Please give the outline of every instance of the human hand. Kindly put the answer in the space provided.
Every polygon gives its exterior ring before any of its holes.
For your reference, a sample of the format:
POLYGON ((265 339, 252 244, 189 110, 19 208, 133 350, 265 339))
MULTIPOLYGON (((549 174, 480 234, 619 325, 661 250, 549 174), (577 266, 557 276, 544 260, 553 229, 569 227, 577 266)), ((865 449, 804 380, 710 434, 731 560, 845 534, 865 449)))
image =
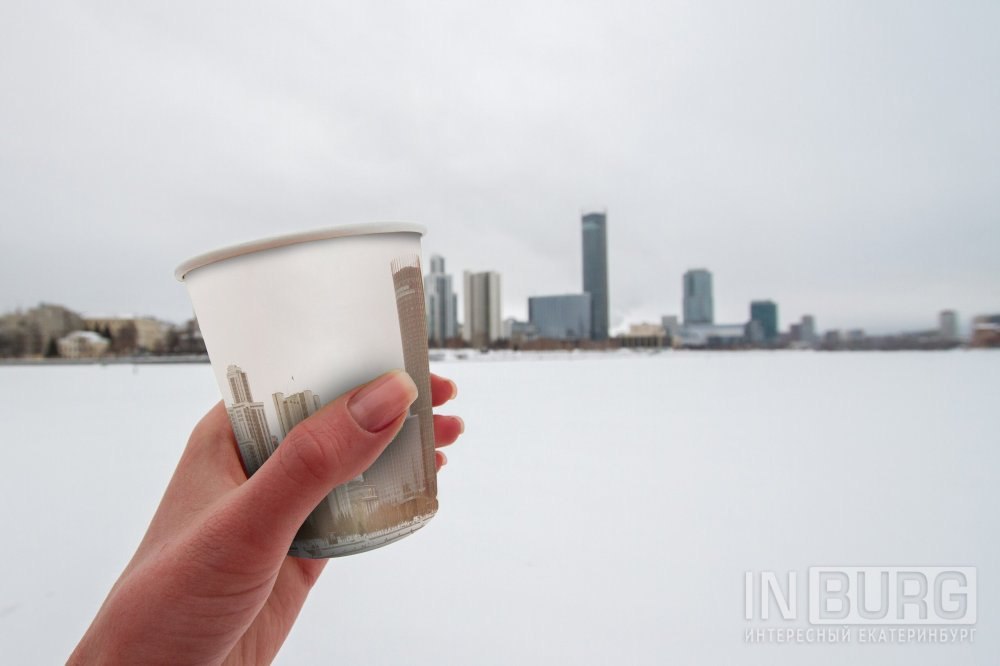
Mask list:
MULTIPOLYGON (((261 468, 248 480, 241 466, 231 426, 223 403, 218 403, 196 426, 144 538, 68 663, 220 664, 269 664, 285 640, 309 591, 328 561, 288 557, 288 547, 305 518, 335 486, 345 483, 370 466, 399 430, 418 391, 406 372, 394 370, 344 394, 295 427, 261 468)), ((465 428, 459 417, 434 415, 434 430, 437 447, 453 443, 465 428)), ((432 403, 436 408, 454 397, 457 391, 454 382, 431 374, 432 403)), ((435 454, 438 469, 447 461, 440 450, 435 454)))

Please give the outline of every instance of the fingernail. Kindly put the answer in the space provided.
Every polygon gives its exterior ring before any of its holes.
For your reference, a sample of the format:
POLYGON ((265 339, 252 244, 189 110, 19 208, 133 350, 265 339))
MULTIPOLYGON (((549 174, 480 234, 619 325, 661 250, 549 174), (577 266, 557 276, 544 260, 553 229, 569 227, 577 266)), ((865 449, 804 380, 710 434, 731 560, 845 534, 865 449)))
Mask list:
POLYGON ((460 425, 460 434, 464 433, 465 429, 465 426, 464 421, 462 418, 458 416, 454 416, 453 418, 457 419, 459 421, 460 425))
POLYGON ((451 395, 449 399, 454 399, 458 394, 458 389, 457 385, 454 381, 450 380, 449 381, 449 382, 451 386, 451 395))
POLYGON ((440 463, 442 467, 446 465, 447 465, 448 461, 446 454, 438 450, 437 455, 438 455, 440 459, 440 463))
POLYGON ((374 380, 355 394, 348 403, 348 409, 359 426, 370 432, 376 432, 384 428, 405 412, 417 397, 418 390, 411 378, 403 370, 394 370, 374 380))

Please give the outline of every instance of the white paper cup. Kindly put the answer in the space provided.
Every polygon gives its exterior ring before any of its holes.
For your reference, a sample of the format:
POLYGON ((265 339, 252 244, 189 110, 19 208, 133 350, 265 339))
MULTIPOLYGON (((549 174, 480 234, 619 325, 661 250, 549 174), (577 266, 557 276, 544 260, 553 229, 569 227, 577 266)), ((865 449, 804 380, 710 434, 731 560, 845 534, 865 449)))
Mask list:
POLYGON ((174 275, 186 284, 223 398, 226 404, 245 470, 252 475, 275 450, 294 425, 348 390, 392 368, 405 368, 420 392, 399 434, 370 468, 354 480, 334 489, 302 525, 289 551, 298 557, 325 558, 357 553, 390 543, 420 529, 437 511, 436 473, 424 295, 420 262, 422 226, 402 223, 380 223, 338 227, 272 238, 213 251, 180 264, 174 275))

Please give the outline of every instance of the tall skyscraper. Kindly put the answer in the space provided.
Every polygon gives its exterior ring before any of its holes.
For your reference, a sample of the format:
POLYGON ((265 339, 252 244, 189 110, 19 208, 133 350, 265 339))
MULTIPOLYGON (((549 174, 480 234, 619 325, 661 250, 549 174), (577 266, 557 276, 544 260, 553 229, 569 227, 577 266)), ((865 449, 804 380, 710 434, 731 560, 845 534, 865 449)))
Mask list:
POLYGON ((683 275, 683 317, 685 325, 694 324, 714 324, 714 313, 712 275, 707 269, 690 269, 683 275))
POLYGON ((750 318, 751 322, 758 322, 761 328, 764 341, 770 342, 777 339, 779 331, 777 303, 769 300, 763 300, 761 301, 752 301, 750 308, 750 318))
POLYGON ((233 401, 234 404, 248 402, 252 402, 252 395, 246 374, 237 365, 231 365, 227 367, 227 380, 229 384, 233 401))
POLYGON ((465 318, 462 329, 463 338, 473 347, 483 347, 502 337, 500 278, 499 273, 491 271, 476 273, 465 271, 464 276, 464 310, 465 318))
POLYGON ((457 332, 457 299, 452 287, 452 276, 445 273, 445 265, 444 258, 439 255, 431 255, 430 260, 431 271, 424 279, 424 289, 426 301, 426 312, 429 341, 434 345, 443 346, 447 340, 456 336, 457 332))
POLYGON ((246 373, 238 366, 230 365, 227 369, 227 378, 233 397, 233 404, 227 410, 244 464, 248 475, 252 475, 274 451, 276 447, 266 420, 263 403, 254 402, 246 373))
POLYGON ((591 336, 593 340, 607 340, 609 336, 609 296, 607 246, 607 220, 606 212, 595 212, 582 215, 582 247, 583 291, 591 295, 591 336))

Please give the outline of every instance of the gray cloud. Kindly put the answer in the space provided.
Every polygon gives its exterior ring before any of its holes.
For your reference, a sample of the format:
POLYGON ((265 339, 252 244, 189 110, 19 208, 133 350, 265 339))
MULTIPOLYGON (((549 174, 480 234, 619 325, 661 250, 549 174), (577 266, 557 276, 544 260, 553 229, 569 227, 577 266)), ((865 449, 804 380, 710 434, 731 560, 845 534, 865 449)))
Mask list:
POLYGON ((995 119, 1000 117, 1000 8, 995 3, 885 2, 810 3, 774 2, 444 3, 215 3, 194 8, 171 3, 8 3, 0 12, 0 198, 4 255, 0 270, 0 309, 47 300, 90 311, 147 312, 178 320, 190 314, 185 293, 170 275, 180 260, 214 246, 321 225, 388 219, 416 220, 430 227, 424 248, 446 255, 450 270, 501 270, 507 313, 525 315, 527 295, 580 290, 579 213, 588 206, 608 207, 613 319, 623 323, 680 311, 680 273, 695 265, 714 271, 718 320, 743 321, 751 297, 778 300, 783 321, 811 311, 822 327, 859 325, 879 330, 930 325, 938 308, 955 307, 965 316, 1000 308, 1000 131, 995 119))

